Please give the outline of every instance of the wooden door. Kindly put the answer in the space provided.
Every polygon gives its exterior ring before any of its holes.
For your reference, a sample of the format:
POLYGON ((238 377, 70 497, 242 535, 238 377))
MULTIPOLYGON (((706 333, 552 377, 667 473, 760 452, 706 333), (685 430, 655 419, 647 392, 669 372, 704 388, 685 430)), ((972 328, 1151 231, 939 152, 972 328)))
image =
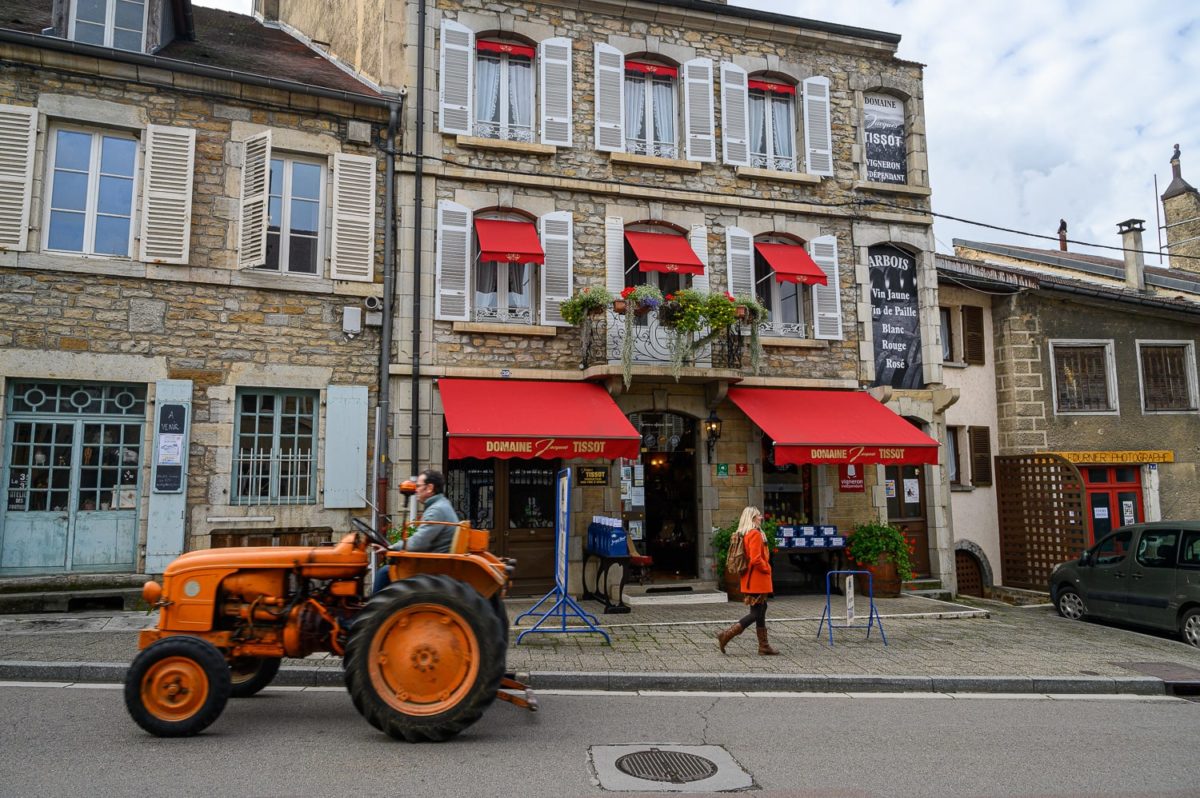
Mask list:
POLYGON ((918 577, 928 577, 931 572, 926 516, 926 503, 923 467, 918 465, 886 466, 886 480, 889 523, 900 529, 910 543, 910 555, 914 571, 918 577))

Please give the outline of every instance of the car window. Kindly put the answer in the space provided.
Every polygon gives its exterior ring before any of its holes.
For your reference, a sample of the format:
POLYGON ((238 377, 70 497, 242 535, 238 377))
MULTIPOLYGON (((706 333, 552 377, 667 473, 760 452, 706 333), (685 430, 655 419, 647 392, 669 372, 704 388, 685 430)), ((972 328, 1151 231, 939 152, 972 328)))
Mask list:
POLYGON ((1200 532, 1186 532, 1183 537, 1183 543, 1179 561, 1182 566, 1189 566, 1195 568, 1200 568, 1200 532))
POLYGON ((1131 530, 1125 530, 1116 533, 1102 540, 1095 549, 1094 562, 1098 565, 1106 565, 1119 563, 1124 560, 1131 546, 1133 534, 1131 530))
POLYGON ((1147 567, 1175 567, 1175 553, 1179 537, 1179 533, 1175 530, 1144 530, 1138 545, 1135 559, 1138 564, 1147 567))

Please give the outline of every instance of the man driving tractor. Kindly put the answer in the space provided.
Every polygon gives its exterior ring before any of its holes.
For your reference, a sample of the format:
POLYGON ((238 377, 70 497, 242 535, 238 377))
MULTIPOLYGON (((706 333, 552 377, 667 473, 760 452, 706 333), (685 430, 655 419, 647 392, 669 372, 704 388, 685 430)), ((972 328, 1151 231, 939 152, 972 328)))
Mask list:
MULTIPOLYGON (((416 479, 416 496, 423 506, 422 523, 410 537, 398 541, 390 546, 391 550, 416 552, 449 553, 459 518, 444 493, 445 478, 439 470, 425 469, 416 479)), ((388 567, 378 569, 372 592, 377 593, 387 586, 391 581, 388 567)))

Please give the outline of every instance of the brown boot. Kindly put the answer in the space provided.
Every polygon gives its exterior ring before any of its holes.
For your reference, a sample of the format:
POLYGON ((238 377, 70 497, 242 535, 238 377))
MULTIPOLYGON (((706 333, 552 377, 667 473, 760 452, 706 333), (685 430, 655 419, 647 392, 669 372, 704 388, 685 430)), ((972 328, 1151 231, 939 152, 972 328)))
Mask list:
POLYGON ((739 635, 744 631, 744 627, 739 623, 734 623, 733 625, 717 634, 717 639, 720 651, 724 654, 726 646, 733 638, 739 635))
POLYGON ((769 643, 767 630, 766 626, 758 626, 756 630, 759 645, 758 652, 759 655, 778 655, 780 652, 772 647, 769 643))

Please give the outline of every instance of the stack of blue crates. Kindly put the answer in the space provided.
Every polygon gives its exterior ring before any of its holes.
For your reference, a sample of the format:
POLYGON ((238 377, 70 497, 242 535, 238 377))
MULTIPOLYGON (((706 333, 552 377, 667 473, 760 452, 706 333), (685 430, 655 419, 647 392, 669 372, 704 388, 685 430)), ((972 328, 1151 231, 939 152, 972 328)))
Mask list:
POLYGON ((601 556, 614 557, 624 557, 629 556, 629 552, 626 532, 619 519, 596 516, 588 528, 587 549, 593 553, 601 556))

